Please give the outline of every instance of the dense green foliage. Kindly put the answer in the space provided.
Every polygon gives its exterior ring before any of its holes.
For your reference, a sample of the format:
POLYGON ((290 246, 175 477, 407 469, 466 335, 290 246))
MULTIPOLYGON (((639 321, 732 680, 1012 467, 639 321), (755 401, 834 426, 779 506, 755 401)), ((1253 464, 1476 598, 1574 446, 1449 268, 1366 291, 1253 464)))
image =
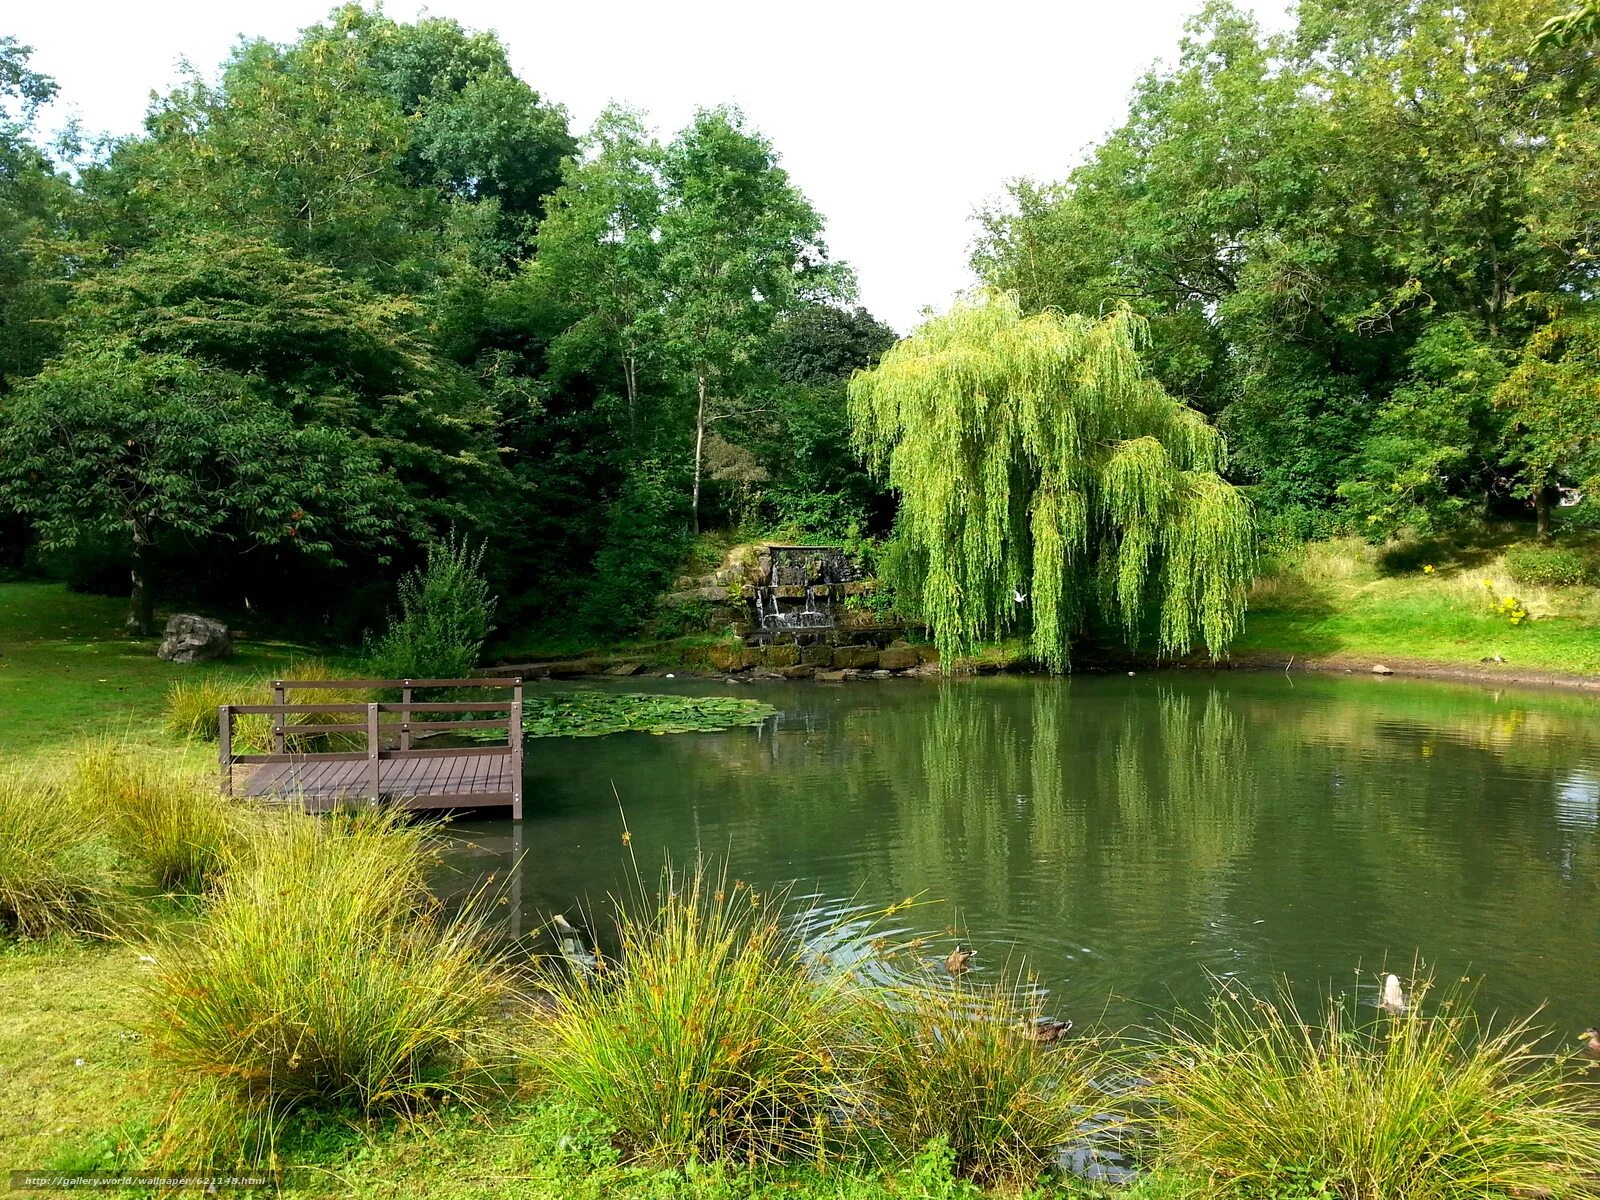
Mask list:
POLYGON ((900 495, 900 536, 921 565, 916 590, 945 662, 1020 625, 1031 626, 1034 655, 1058 671, 1068 664, 1071 640, 1096 616, 1136 641, 1153 621, 1161 650, 1178 653, 1201 641, 1215 655, 1225 649, 1237 630, 1250 575, 1252 532, 1247 503, 1218 476, 1227 461, 1221 437, 1198 413, 1171 398, 1143 369, 1137 351, 1145 323, 1125 309, 1100 320, 1049 312, 1025 318, 1012 296, 991 294, 926 323, 849 386, 858 442, 900 495))
POLYGON ((1563 13, 1558 0, 1332 4, 1314 0, 1298 7, 1296 28, 1269 36, 1229 3, 1210 2, 1192 22, 1176 64, 1151 71, 1138 85, 1127 120, 1060 184, 1018 183, 1007 206, 989 213, 977 265, 992 282, 1019 291, 1028 310, 1050 305, 1092 315, 1123 301, 1151 320, 1151 367, 1171 391, 1219 418, 1265 515, 1300 535, 1348 526, 1369 535, 1450 524, 1520 500, 1544 505, 1548 485, 1579 483, 1594 471, 1578 445, 1551 455, 1566 402, 1548 296, 1563 296, 1567 322, 1585 322, 1595 269, 1596 76, 1582 38, 1539 39, 1544 22, 1563 13), (1497 394, 1500 381, 1520 362, 1524 380, 1497 394))
POLYGON ((1593 555, 1574 548, 1529 544, 1512 547, 1506 554, 1507 569, 1517 582, 1543 586, 1565 586, 1594 583, 1600 577, 1600 559, 1593 555))
POLYGON ((157 598, 268 621, 293 616, 349 646, 383 625, 395 584, 452 531, 480 546, 500 628, 554 641, 623 636, 650 623, 700 529, 824 536, 857 545, 899 529, 881 556, 903 615, 928 617, 947 649, 1027 627, 1037 655, 1061 668, 1071 637, 1137 637, 1170 652, 1195 642, 1218 652, 1237 630, 1244 488, 1267 535, 1446 536, 1490 517, 1533 515, 1541 537, 1559 533, 1553 512, 1600 486, 1600 319, 1593 294, 1600 265, 1600 101, 1593 5, 1553 0, 1306 0, 1288 31, 1269 34, 1226 0, 1208 0, 1190 23, 1176 59, 1140 79, 1124 120, 1059 182, 1022 181, 981 222, 975 267, 1027 317, 1058 309, 1057 329, 1125 328, 1117 370, 1058 392, 1125 394, 1134 370, 1227 438, 1229 458, 1128 422, 1095 434, 966 403, 962 436, 925 420, 892 456, 894 417, 850 431, 848 379, 892 379, 919 351, 852 303, 852 272, 828 257, 823 220, 768 140, 734 107, 710 105, 665 137, 639 112, 614 104, 580 135, 561 106, 515 73, 499 37, 433 15, 406 22, 348 3, 283 45, 246 36, 215 73, 189 68, 134 135, 95 141, 37 126, 57 90, 15 38, 0 38, 0 570, 131 591, 130 628, 151 632, 157 598), (947 503, 960 490, 986 511, 947 503))
POLYGON ((499 39, 439 16, 399 22, 376 10, 346 4, 287 44, 244 38, 215 77, 197 70, 151 104, 143 133, 89 146, 68 138, 48 146, 33 121, 57 90, 13 38, 0 48, 0 565, 106 587, 134 576, 131 628, 148 633, 156 596, 240 611, 317 617, 345 642, 382 621, 392 582, 452 529, 481 546, 503 619, 602 634, 630 631, 650 618, 695 522, 768 521, 776 509, 842 524, 829 489, 848 476, 863 510, 861 478, 847 454, 840 381, 871 352, 834 354, 797 383, 788 367, 811 307, 848 296, 849 273, 827 261, 819 216, 780 165, 777 151, 732 108, 705 108, 677 136, 659 142, 636 113, 608 110, 580 141, 561 110, 513 73, 499 39), (800 429, 803 465, 789 469, 789 426, 800 429))

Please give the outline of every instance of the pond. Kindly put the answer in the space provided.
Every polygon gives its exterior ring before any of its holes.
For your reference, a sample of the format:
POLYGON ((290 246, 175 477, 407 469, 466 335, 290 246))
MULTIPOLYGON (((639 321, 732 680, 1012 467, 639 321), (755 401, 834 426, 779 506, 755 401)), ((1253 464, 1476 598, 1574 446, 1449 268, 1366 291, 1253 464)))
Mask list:
POLYGON ((515 846, 524 853, 512 922, 530 935, 556 910, 594 912, 602 929, 607 895, 633 890, 633 860, 649 883, 668 854, 681 865, 703 851, 762 889, 789 884, 818 932, 883 974, 932 968, 959 942, 977 948, 977 978, 1026 962, 1058 1015, 1122 1026, 1203 1001, 1217 976, 1264 988, 1285 975, 1309 998, 1321 987, 1376 994, 1376 972, 1390 968, 1409 978, 1419 958, 1442 980, 1479 979, 1479 1007, 1522 1015, 1545 1004, 1544 1022, 1568 1032, 1600 1020, 1600 974, 1593 969, 1600 932, 1600 699, 1389 679, 1173 671, 1132 676, 1012 677, 819 685, 650 680, 650 690, 753 695, 780 710, 763 726, 710 734, 531 740, 527 746, 526 817, 514 837, 511 822, 464 818, 453 826, 449 863, 468 881, 507 870, 515 846), (859 918, 908 897, 919 900, 874 931, 895 947, 920 934, 926 945, 882 957, 859 918))

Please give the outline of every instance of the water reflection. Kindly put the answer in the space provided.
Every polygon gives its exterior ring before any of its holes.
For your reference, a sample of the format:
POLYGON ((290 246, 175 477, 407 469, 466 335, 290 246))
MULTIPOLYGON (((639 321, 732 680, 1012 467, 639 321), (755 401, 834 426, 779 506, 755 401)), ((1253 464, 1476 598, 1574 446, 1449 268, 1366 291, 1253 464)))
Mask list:
MULTIPOLYGON (((856 956, 870 973, 927 970, 960 938, 978 947, 977 969, 993 973, 1024 956, 1065 1016, 1127 1021, 1204 995, 1207 972, 1263 982, 1278 971, 1310 985, 1423 958, 1444 975, 1485 974, 1484 1002, 1523 1011, 1549 1000, 1551 1019, 1583 1026, 1600 1006, 1587 966, 1596 933, 1600 759, 1591 738, 1596 701, 1414 683, 1202 674, 1057 680, 996 678, 954 682, 750 688, 781 711, 765 728, 716 734, 532 742, 529 747, 526 821, 462 825, 454 866, 462 883, 507 866, 519 835, 526 855, 512 919, 531 929, 544 914, 630 886, 616 790, 647 877, 664 857, 710 853, 762 888, 792 881, 829 953, 856 956), (869 935, 865 916, 909 896, 942 902, 909 908, 869 935), (894 947, 925 937, 924 945, 884 955, 870 945, 873 936, 894 947)), ((653 681, 661 690, 714 691, 702 683, 653 681)))

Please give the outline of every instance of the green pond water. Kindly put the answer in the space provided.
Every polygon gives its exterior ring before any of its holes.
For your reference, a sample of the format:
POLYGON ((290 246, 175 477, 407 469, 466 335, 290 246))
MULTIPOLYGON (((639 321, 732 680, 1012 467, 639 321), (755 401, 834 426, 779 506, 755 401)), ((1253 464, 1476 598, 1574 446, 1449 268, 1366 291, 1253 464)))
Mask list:
POLYGON ((1600 1020, 1600 722, 1600 698, 1357 677, 1176 672, 1118 676, 759 685, 651 680, 647 690, 754 695, 780 711, 761 727, 706 734, 533 740, 527 743, 525 820, 458 819, 448 863, 462 884, 505 873, 522 856, 508 910, 531 946, 552 911, 587 912, 604 937, 608 895, 632 889, 633 859, 650 882, 667 854, 680 864, 703 852, 763 889, 788 884, 812 936, 883 977, 934 969, 958 940, 976 948, 979 978, 1025 961, 1055 1012, 1078 1021, 1130 1025, 1203 1000, 1219 976, 1263 988, 1287 976, 1307 998, 1329 987, 1373 1001, 1381 969, 1410 978, 1419 959, 1442 981, 1473 977, 1480 1007, 1520 1015, 1545 1005, 1543 1022, 1567 1032, 1600 1020), (870 927, 865 915, 908 896, 925 902, 870 927), (884 957, 876 936, 898 945, 922 935, 927 945, 884 957))

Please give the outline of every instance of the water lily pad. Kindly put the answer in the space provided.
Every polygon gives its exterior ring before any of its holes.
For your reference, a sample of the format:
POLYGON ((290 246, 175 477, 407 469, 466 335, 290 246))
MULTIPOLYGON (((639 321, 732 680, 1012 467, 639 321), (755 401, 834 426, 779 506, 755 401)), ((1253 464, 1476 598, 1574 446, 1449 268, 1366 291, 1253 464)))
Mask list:
MULTIPOLYGON (((760 701, 736 697, 587 691, 525 693, 523 726, 527 737, 592 737, 624 732, 644 732, 659 734, 721 731, 733 727, 757 725, 777 712, 773 706, 760 701)), ((484 740, 498 740, 492 731, 481 731, 484 740)))

